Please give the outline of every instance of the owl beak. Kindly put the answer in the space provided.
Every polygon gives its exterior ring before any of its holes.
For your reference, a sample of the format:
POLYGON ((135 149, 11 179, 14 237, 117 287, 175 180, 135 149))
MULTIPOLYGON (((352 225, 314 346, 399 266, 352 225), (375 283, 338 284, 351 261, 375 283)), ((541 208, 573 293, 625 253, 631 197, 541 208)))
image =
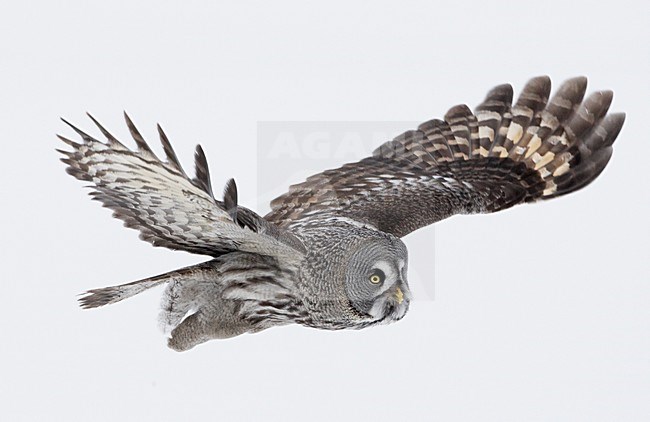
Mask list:
POLYGON ((404 295, 400 287, 397 287, 395 293, 395 297, 398 303, 398 304, 402 304, 402 303, 404 300, 404 295))

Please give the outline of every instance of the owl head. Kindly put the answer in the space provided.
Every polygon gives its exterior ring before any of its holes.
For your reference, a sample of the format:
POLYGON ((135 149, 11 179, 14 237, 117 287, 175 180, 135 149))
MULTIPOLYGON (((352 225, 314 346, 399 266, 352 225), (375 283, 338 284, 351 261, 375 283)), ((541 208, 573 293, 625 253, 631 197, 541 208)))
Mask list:
POLYGON ((401 319, 407 312, 411 296, 407 280, 408 255, 406 247, 400 239, 395 237, 383 235, 365 239, 349 252, 345 275, 345 286, 347 295, 353 308, 373 323, 389 323, 401 319))

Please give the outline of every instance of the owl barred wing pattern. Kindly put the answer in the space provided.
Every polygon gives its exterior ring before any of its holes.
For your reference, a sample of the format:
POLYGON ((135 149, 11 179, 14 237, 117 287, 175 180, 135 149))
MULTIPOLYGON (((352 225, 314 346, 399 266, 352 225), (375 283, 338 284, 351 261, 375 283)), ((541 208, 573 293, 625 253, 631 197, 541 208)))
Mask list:
POLYGON ((101 142, 66 122, 84 140, 80 144, 59 135, 61 140, 72 147, 72 151, 57 150, 65 156, 61 160, 68 165, 67 172, 78 179, 92 182, 92 197, 114 211, 114 216, 124 222, 126 226, 139 230, 142 239, 158 246, 216 257, 234 251, 241 251, 265 255, 295 257, 300 255, 300 242, 288 233, 263 219, 252 211, 232 203, 234 182, 228 184, 229 211, 223 202, 216 200, 212 192, 207 161, 200 146, 195 150, 196 176, 193 180, 186 175, 166 135, 158 125, 158 130, 167 160, 163 162, 157 158, 133 123, 125 114, 127 126, 137 146, 136 152, 127 148, 90 116, 106 138, 107 142, 101 142))
POLYGON ((473 113, 464 104, 451 108, 443 120, 431 120, 379 147, 372 157, 312 176, 302 183, 291 187, 288 192, 271 202, 272 211, 264 218, 283 227, 299 226, 316 218, 341 217, 353 219, 401 237, 417 229, 455 214, 490 212, 506 209, 516 204, 548 199, 566 194, 586 186, 602 172, 612 154, 612 145, 624 123, 624 113, 606 114, 613 97, 611 91, 595 92, 583 100, 587 82, 583 76, 565 82, 549 101, 551 85, 549 77, 537 77, 528 82, 514 105, 512 87, 506 84, 495 87, 473 113))

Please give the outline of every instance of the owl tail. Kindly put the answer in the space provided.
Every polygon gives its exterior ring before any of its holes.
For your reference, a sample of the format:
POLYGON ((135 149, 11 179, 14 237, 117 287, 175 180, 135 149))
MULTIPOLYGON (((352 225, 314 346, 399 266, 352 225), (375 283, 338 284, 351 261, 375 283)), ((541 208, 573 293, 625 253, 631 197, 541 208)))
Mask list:
POLYGON ((150 288, 176 280, 181 280, 189 277, 205 264, 199 264, 140 280, 125 284, 103 288, 93 289, 83 293, 79 301, 81 307, 85 309, 94 308, 118 302, 136 295, 150 288))

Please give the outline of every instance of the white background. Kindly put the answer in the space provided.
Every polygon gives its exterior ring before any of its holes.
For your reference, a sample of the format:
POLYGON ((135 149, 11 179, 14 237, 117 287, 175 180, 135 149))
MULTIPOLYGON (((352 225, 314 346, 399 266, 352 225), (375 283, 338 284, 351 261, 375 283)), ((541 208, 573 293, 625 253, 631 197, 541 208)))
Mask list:
POLYGON ((648 159, 649 13, 645 2, 473 2, 344 2, 319 5, 290 2, 99 2, 13 2, 0 13, 1 257, 0 420, 38 420, 354 420, 637 421, 650 419, 650 304, 648 159), (287 326, 223 341, 213 341, 181 354, 168 350, 155 325, 160 289, 100 310, 81 311, 75 297, 85 289, 130 281, 201 261, 205 258, 150 247, 87 197, 81 183, 66 175, 55 151, 55 133, 74 135, 57 118, 62 115, 90 130, 84 111, 90 111, 123 139, 127 138, 120 111, 128 110, 144 134, 155 139, 154 122, 162 122, 187 168, 191 167, 192 146, 200 141, 206 149, 215 187, 235 176, 243 205, 257 206, 256 127, 258 121, 316 120, 419 121, 441 116, 454 103, 477 104, 492 85, 509 81, 519 90, 529 77, 548 73, 556 83, 580 73, 590 76, 590 90, 610 88, 616 92, 612 109, 629 113, 609 167, 593 185, 569 197, 486 216, 455 217, 436 226, 435 245, 430 231, 423 230, 407 237, 413 271, 427 267, 427 252, 435 258, 436 299, 415 300, 407 317, 397 324, 362 331, 329 332, 287 326))

